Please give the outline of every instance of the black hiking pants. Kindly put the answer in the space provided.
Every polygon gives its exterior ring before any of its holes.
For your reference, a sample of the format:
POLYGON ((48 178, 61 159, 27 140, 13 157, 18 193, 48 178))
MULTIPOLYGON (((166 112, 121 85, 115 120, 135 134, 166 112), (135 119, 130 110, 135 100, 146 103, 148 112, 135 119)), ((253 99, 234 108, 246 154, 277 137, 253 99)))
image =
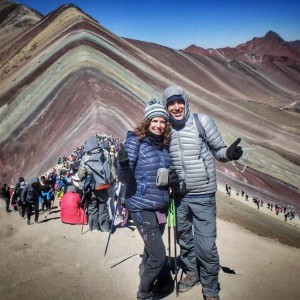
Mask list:
POLYGON ((5 199, 4 197, 4 199, 6 206, 6 212, 9 212, 10 211, 9 207, 10 203, 10 199, 6 197, 5 199))
POLYGON ((34 208, 35 217, 35 221, 38 221, 39 211, 39 202, 38 200, 33 203, 30 203, 26 201, 27 215, 27 219, 30 220, 33 208, 34 208))
POLYGON ((18 200, 17 205, 20 217, 23 218, 25 217, 26 205, 27 204, 23 204, 20 200, 19 202, 18 200))
POLYGON ((152 291, 156 280, 162 285, 166 285, 169 283, 170 271, 167 264, 166 252, 162 237, 163 231, 164 233, 165 224, 159 224, 155 212, 149 211, 144 211, 136 213, 131 213, 131 216, 144 242, 144 251, 140 268, 140 283, 138 293, 139 298, 147 298, 151 297, 152 291))

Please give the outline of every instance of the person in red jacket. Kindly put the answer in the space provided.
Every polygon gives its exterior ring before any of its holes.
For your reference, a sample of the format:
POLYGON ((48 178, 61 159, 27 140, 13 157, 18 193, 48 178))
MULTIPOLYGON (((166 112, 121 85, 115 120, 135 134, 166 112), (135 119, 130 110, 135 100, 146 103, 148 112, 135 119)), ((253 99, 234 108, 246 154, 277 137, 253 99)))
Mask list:
POLYGON ((76 187, 73 185, 69 185, 67 191, 62 197, 61 200, 61 220, 63 223, 74 224, 87 224, 87 219, 86 214, 84 210, 81 205, 81 196, 80 194, 76 192, 76 187))

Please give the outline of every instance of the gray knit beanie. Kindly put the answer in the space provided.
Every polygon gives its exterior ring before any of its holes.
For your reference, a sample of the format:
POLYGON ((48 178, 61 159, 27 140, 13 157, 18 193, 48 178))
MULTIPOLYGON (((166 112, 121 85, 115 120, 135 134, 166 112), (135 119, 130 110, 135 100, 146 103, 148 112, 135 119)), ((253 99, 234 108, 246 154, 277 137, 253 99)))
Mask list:
POLYGON ((145 119, 151 119, 155 117, 162 117, 168 120, 169 118, 169 114, 168 114, 163 106, 158 99, 154 98, 152 98, 147 104, 145 108, 144 120, 145 119))

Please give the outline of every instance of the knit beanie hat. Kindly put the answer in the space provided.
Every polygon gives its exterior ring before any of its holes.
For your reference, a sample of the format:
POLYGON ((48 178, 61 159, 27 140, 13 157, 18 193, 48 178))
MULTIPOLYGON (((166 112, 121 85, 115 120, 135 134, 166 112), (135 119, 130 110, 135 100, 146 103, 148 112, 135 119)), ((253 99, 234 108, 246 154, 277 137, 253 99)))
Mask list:
POLYGON ((163 106, 158 99, 154 98, 152 98, 147 104, 145 108, 144 120, 145 119, 151 119, 155 117, 162 117, 168 120, 169 118, 169 114, 168 114, 163 106))

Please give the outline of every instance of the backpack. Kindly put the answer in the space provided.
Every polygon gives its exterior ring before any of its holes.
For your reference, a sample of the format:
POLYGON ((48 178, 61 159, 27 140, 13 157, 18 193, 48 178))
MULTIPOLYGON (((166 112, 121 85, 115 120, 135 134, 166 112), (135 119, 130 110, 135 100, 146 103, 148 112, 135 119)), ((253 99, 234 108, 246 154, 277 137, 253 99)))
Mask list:
POLYGON ((112 176, 111 167, 109 162, 104 152, 104 150, 100 151, 102 152, 92 154, 89 158, 85 163, 92 171, 92 172, 89 177, 88 182, 89 180, 89 189, 93 191, 96 191, 109 188, 111 186, 112 180, 112 176))
POLYGON ((34 203, 35 201, 39 200, 39 191, 35 189, 29 189, 27 192, 27 194, 26 201, 30 203, 34 203))
POLYGON ((22 190, 20 186, 20 182, 18 182, 15 186, 13 196, 13 201, 17 200, 17 198, 19 198, 21 194, 22 190))
POLYGON ((26 185, 26 184, 23 180, 22 182, 18 182, 15 186, 12 200, 12 204, 15 204, 18 199, 18 203, 20 201, 21 197, 22 190, 23 190, 26 185))

